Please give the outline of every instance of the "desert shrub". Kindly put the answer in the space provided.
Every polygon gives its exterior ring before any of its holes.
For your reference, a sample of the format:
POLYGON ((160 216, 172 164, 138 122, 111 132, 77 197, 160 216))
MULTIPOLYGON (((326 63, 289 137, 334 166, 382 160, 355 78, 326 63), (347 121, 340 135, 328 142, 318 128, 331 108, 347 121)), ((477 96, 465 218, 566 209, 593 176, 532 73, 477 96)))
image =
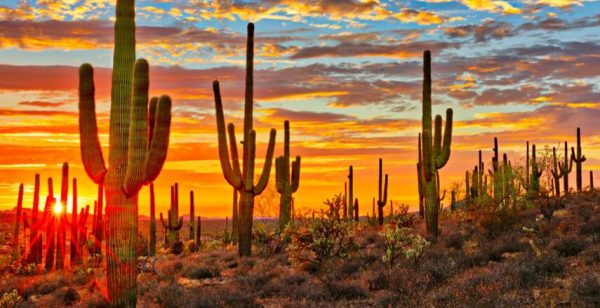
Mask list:
POLYGON ((423 306, 420 302, 423 298, 431 281, 431 277, 428 273, 417 272, 416 270, 408 268, 401 268, 385 272, 388 286, 385 288, 394 292, 394 294, 398 296, 398 300, 402 303, 406 303, 405 305, 416 307, 417 306, 423 306))
POLYGON ((10 265, 10 270, 13 274, 18 275, 35 275, 39 273, 40 271, 40 267, 34 263, 28 264, 25 259, 18 259, 16 260, 11 262, 10 265))
POLYGON ((585 249, 585 243, 578 238, 574 237, 566 237, 568 238, 563 238, 559 240, 554 244, 552 248, 560 255, 565 257, 574 256, 578 254, 585 249))
POLYGON ((187 267, 182 273, 183 276, 187 278, 199 280, 218 277, 220 276, 220 272, 218 268, 211 268, 204 266, 197 266, 194 265, 187 267))
POLYGON ((416 264, 426 248, 430 243, 418 235, 411 233, 412 229, 403 227, 395 224, 393 226, 385 225, 380 234, 385 238, 385 251, 382 259, 384 263, 391 267, 394 266, 395 262, 400 256, 404 255, 407 259, 416 264))
POLYGON ((463 247, 464 241, 465 240, 463 236, 460 232, 454 232, 450 233, 444 237, 444 241, 445 247, 450 248, 460 249, 463 247))
POLYGON ((521 242, 517 236, 513 233, 514 234, 505 234, 491 241, 487 242, 481 243, 481 248, 476 256, 479 265, 488 261, 493 261, 497 262, 501 261, 505 253, 512 253, 521 251, 527 246, 521 242))
POLYGON ((397 214, 396 212, 392 220, 394 224, 402 228, 410 228, 414 225, 416 218, 415 214, 409 213, 409 206, 405 204, 400 204, 397 214))
POLYGON ((590 247, 584 251, 581 255, 583 262, 587 265, 591 265, 595 264, 600 263, 600 245, 596 244, 596 245, 590 247))
POLYGON ((519 218, 517 211, 513 208, 504 207, 500 207, 500 208, 484 212, 480 218, 479 222, 481 227, 485 230, 487 236, 494 238, 499 236, 509 230, 513 229, 518 222, 519 218))
POLYGON ((339 269, 341 274, 347 275, 351 275, 355 274, 359 272, 363 265, 359 260, 345 260, 341 265, 339 269))
POLYGON ((570 288, 571 296, 575 302, 575 306, 584 305, 587 307, 600 307, 600 281, 597 276, 593 273, 588 272, 580 275, 573 278, 573 282, 570 288))
POLYGON ((80 297, 76 289, 69 287, 70 288, 65 288, 61 289, 53 294, 54 302, 61 306, 68 306, 72 305, 78 301, 79 301, 80 297))
POLYGON ((85 301, 85 307, 90 308, 105 308, 110 307, 110 305, 106 298, 98 292, 96 292, 87 297, 85 301))
POLYGON ((140 233, 138 233, 137 240, 137 246, 136 248, 138 257, 139 256, 147 256, 149 251, 149 244, 147 239, 140 233))
POLYGON ((550 277, 554 275, 561 274, 564 270, 564 260, 554 253, 547 253, 537 258, 531 255, 526 255, 521 257, 507 269, 507 273, 516 276, 516 280, 521 286, 526 287, 533 285, 538 285, 545 282, 550 277))
POLYGON ((195 242, 196 241, 190 240, 185 242, 183 252, 186 253, 194 253, 198 251, 198 247, 195 242))
POLYGON ((492 269, 484 268, 473 268, 452 280, 447 286, 437 289, 432 293, 431 297, 435 306, 446 307, 503 307, 502 300, 504 296, 504 291, 502 282, 497 272, 492 269))
POLYGON ((179 241, 176 241, 170 248, 170 252, 176 255, 178 255, 182 253, 184 248, 184 246, 183 242, 179 241))
POLYGON ((206 250, 210 251, 218 249, 224 246, 224 245, 223 241, 219 240, 212 240, 208 242, 206 242, 205 246, 206 250))
POLYGON ((30 285, 29 285, 23 290, 22 294, 24 298, 28 298, 32 295, 36 294, 43 295, 49 294, 60 288, 65 286, 66 282, 62 276, 54 275, 46 275, 41 278, 30 285))
POLYGON ((367 291, 362 288, 358 283, 351 281, 326 281, 325 286, 330 298, 334 300, 339 300, 344 299, 348 300, 355 299, 366 298, 368 295, 367 291))
POLYGON ((598 241, 600 238, 600 217, 594 217, 594 218, 587 221, 580 225, 580 234, 583 235, 591 236, 594 240, 594 241, 598 241))
POLYGON ((441 283, 451 277, 458 273, 463 266, 462 258, 465 256, 458 252, 445 251, 439 250, 431 250, 425 254, 420 264, 421 271, 431 276, 432 282, 441 283))
POLYGON ((285 241, 281 233, 277 232, 271 232, 265 228, 257 227, 253 231, 253 239, 256 246, 258 248, 259 254, 265 257, 270 257, 283 251, 285 247, 285 241))
POLYGON ((181 286, 175 283, 169 283, 165 284, 161 284, 156 292, 156 297, 155 299, 157 303, 161 304, 162 307, 176 308, 180 307, 184 307, 186 303, 185 300, 185 289, 181 286))
POLYGON ((17 307, 22 300, 18 293, 16 289, 11 292, 8 292, 3 294, 1 299, 0 300, 0 307, 5 308, 12 308, 17 307))
POLYGON ((314 219, 300 218, 296 220, 294 224, 289 224, 285 231, 285 236, 289 238, 290 242, 286 249, 290 261, 295 264, 300 264, 311 263, 319 265, 325 260, 332 258, 348 258, 352 252, 357 251, 357 246, 355 243, 355 230, 356 226, 353 222, 344 220, 339 218, 339 209, 330 208, 327 215, 320 219, 314 219))

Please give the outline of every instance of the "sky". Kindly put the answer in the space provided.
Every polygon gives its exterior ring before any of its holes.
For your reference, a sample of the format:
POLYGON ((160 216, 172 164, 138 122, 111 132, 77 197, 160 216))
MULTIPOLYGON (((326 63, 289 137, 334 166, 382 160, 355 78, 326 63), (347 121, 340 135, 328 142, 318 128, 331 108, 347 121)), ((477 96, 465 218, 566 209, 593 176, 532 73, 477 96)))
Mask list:
MULTIPOLYGON (((255 94, 254 121, 258 138, 257 170, 261 169, 270 127, 278 130, 275 156, 283 153, 283 121, 291 121, 291 155, 302 155, 301 183, 295 198, 296 210, 322 209, 324 200, 343 191, 349 164, 354 166, 355 195, 361 203, 361 216, 371 211, 372 198, 377 195, 378 158, 383 158, 384 172, 389 174, 389 199, 416 208, 418 201, 416 169, 417 135, 421 128, 422 55, 425 48, 432 51, 434 114, 444 114, 447 107, 454 110, 452 152, 448 165, 440 171, 442 187, 464 182, 465 171, 476 164, 478 150, 483 149, 485 161, 491 161, 493 138, 498 136, 501 153, 506 153, 515 164, 522 161, 527 140, 541 147, 562 147, 561 141, 575 142, 576 126, 582 128, 582 145, 587 158, 583 172, 600 168, 600 87, 600 2, 581 0, 426 0, 404 1, 372 0, 254 0, 250 1, 140 0, 136 2, 137 55, 151 62, 150 95, 168 94, 174 99, 169 156, 155 185, 158 213, 168 209, 170 184, 180 183, 180 213, 188 213, 189 190, 195 190, 196 213, 208 218, 231 215, 232 189, 223 178, 218 160, 216 127, 211 82, 220 79, 226 119, 240 128, 243 118, 244 64, 247 21, 256 23, 255 94)), ((107 147, 115 0, 0 0, 0 201, 0 209, 12 209, 16 204, 18 183, 25 183, 25 207, 31 207, 34 174, 41 173, 43 197, 46 191, 45 178, 53 177, 58 190, 61 162, 68 161, 79 186, 79 204, 93 204, 96 187, 83 171, 79 148, 77 99, 78 66, 89 62, 95 67, 97 111, 102 146, 107 147)), ((147 187, 140 192, 140 214, 149 214, 147 187)), ((269 190, 261 200, 275 197, 273 170, 269 190)))

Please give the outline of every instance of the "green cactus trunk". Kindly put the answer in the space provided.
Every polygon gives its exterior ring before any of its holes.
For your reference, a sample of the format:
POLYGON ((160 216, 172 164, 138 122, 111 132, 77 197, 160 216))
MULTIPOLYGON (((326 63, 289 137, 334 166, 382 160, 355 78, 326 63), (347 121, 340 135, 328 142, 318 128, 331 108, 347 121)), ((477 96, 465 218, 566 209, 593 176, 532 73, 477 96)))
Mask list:
POLYGON ((564 194, 567 195, 569 194, 569 175, 572 171, 573 164, 573 160, 569 158, 568 148, 568 144, 565 140, 564 145, 564 162, 560 162, 558 163, 561 174, 563 177, 563 186, 564 194))
POLYGON ((284 156, 279 156, 276 160, 276 187, 280 195, 279 231, 283 231, 285 227, 291 220, 291 210, 292 194, 298 190, 300 178, 300 168, 301 160, 300 156, 297 156, 295 161, 291 163, 291 176, 290 173, 290 134, 289 121, 284 121, 284 156))
POLYGON ((150 217, 149 234, 150 232, 149 238, 150 236, 149 243, 149 256, 155 256, 156 254, 156 222, 155 203, 155 199, 154 186, 152 182, 149 186, 150 194, 150 217))
POLYGON ((352 220, 354 215, 354 208, 352 199, 353 200, 354 200, 353 193, 353 167, 351 164, 349 167, 348 181, 349 185, 349 190, 348 201, 349 199, 348 211, 350 220, 352 220))
POLYGON ((531 167, 530 184, 528 192, 528 200, 532 200, 536 199, 539 195, 540 189, 540 179, 542 174, 542 170, 539 170, 536 159, 536 147, 534 143, 532 146, 531 163, 531 167))
POLYGON ((453 113, 452 109, 447 109, 446 114, 446 125, 443 137, 443 145, 442 142, 442 118, 438 114, 435 118, 434 130, 432 133, 431 80, 431 54, 428 50, 424 52, 423 104, 422 127, 422 143, 423 147, 422 152, 422 179, 424 183, 426 224, 427 232, 437 238, 439 233, 438 226, 438 213, 440 204, 438 170, 444 167, 449 160, 452 131, 452 117, 453 113))
POLYGON ((556 148, 554 147, 552 148, 553 154, 553 168, 551 171, 552 176, 554 181, 554 191, 555 197, 560 197, 560 178, 564 175, 560 172, 560 168, 558 166, 556 154, 556 148))
POLYGON ((419 132, 418 139, 418 161, 416 166, 417 168, 417 183, 418 187, 419 205, 419 217, 424 218, 425 212, 425 201, 424 190, 425 192, 423 176, 422 147, 422 136, 419 132))
POLYGON ((271 128, 267 152, 262 172, 257 184, 254 184, 254 173, 256 150, 256 132, 253 128, 253 69, 254 47, 254 24, 250 23, 248 27, 248 35, 246 57, 246 77, 245 100, 243 133, 244 137, 243 146, 243 161, 241 169, 239 163, 234 125, 230 122, 226 132, 222 101, 220 91, 219 83, 216 79, 213 84, 218 135, 219 155, 222 172, 228 183, 240 192, 239 215, 239 239, 238 252, 240 256, 251 256, 252 229, 254 202, 254 197, 261 194, 265 190, 269 180, 275 142, 276 131, 271 128), (227 135, 229 135, 229 147, 227 143, 227 135))

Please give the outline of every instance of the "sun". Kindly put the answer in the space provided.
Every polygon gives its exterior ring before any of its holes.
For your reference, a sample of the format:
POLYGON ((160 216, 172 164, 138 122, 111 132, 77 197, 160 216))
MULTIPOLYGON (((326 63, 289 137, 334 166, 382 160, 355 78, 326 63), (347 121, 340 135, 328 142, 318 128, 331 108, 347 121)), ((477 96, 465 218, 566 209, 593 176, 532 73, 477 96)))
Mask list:
POLYGON ((60 202, 56 202, 56 203, 53 208, 54 213, 57 214, 61 214, 62 210, 62 206, 60 202))

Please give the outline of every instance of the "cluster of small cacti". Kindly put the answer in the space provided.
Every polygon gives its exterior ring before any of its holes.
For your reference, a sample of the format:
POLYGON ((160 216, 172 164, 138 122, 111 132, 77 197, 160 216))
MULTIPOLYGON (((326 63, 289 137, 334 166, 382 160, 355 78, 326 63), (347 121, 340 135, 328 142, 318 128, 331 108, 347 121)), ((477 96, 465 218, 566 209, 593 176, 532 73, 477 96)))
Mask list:
POLYGON ((165 230, 164 245, 167 248, 173 248, 176 243, 180 241, 179 232, 183 226, 183 217, 179 217, 179 198, 178 183, 175 183, 171 188, 171 199, 170 208, 168 212, 167 221, 165 221, 162 213, 160 213, 160 220, 165 230))
MULTIPOLYGON (((67 210, 68 186, 69 181, 68 168, 68 163, 64 162, 62 169, 61 194, 60 207, 57 206, 54 194, 52 178, 48 178, 48 192, 43 212, 40 212, 39 204, 40 196, 40 175, 36 173, 34 185, 31 217, 27 217, 23 210, 23 195, 24 185, 20 184, 19 189, 13 238, 13 257, 21 263, 43 265, 46 271, 64 269, 67 265, 66 258, 68 253, 70 267, 83 263, 83 251, 88 235, 86 226, 90 208, 88 204, 78 212, 77 182, 76 178, 72 178, 72 211, 70 219, 66 214, 67 210), (20 244, 21 234, 23 242, 20 244), (29 237, 26 235, 29 228, 29 237), (67 254, 67 246, 69 251, 67 254)), ((91 235, 97 242, 101 241, 93 231, 91 235)), ((94 217, 100 216, 100 212, 95 212, 94 217)))

